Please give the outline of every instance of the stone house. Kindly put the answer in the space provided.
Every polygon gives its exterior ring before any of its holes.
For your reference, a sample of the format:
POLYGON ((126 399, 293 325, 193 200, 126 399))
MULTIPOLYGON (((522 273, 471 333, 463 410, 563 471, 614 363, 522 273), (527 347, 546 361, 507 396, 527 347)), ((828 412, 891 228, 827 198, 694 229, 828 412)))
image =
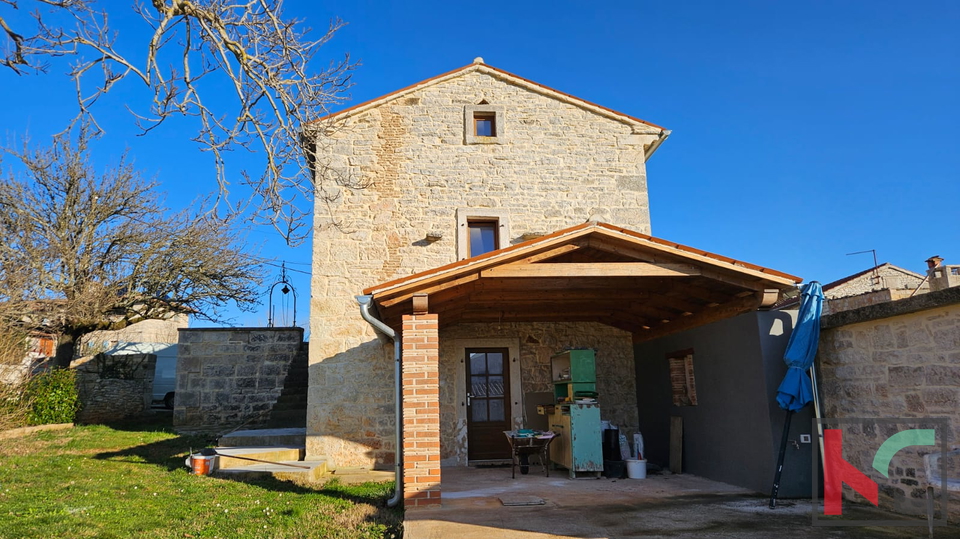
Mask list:
MULTIPOLYGON (((884 263, 823 285, 825 300, 823 307, 823 315, 901 299, 929 292, 932 288, 929 278, 914 272, 889 263, 884 263)), ((796 308, 799 302, 799 296, 785 301, 775 307, 781 309, 796 308)))
POLYGON ((771 305, 800 278, 650 236, 646 163, 669 135, 669 130, 502 71, 477 60, 471 64, 318 120, 317 173, 368 185, 364 188, 325 187, 318 193, 314 224, 307 446, 307 458, 325 458, 331 467, 399 465, 395 432, 402 435, 403 494, 408 507, 440 503, 441 467, 509 457, 502 431, 532 424, 531 404, 553 400, 550 356, 570 347, 595 349, 602 418, 618 425, 629 436, 639 427, 634 345, 771 305), (487 395, 475 394, 475 377, 485 375, 487 395), (471 372, 477 355, 488 357, 483 372, 471 372))

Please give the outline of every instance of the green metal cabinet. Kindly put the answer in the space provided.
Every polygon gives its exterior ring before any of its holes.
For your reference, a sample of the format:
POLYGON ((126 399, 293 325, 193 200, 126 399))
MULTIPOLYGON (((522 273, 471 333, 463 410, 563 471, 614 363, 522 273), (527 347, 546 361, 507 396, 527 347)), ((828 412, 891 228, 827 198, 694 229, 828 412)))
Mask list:
POLYGON ((550 448, 550 457, 553 462, 567 469, 571 478, 575 478, 578 472, 591 472, 598 477, 603 470, 603 461, 599 406, 595 404, 565 404, 556 406, 556 412, 551 416, 550 429, 559 434, 559 438, 552 441, 550 448))
POLYGON ((578 392, 596 392, 596 384, 595 351, 590 349, 567 350, 552 357, 551 362, 555 398, 557 403, 554 414, 550 416, 550 429, 561 435, 551 443, 550 457, 553 462, 568 469, 572 479, 580 472, 588 472, 598 476, 603 469, 601 429, 599 405, 573 402, 578 392))
POLYGON ((576 391, 583 391, 596 392, 596 384, 595 351, 591 349, 578 349, 566 351, 551 357, 551 367, 555 398, 558 403, 566 399, 572 400, 576 391))

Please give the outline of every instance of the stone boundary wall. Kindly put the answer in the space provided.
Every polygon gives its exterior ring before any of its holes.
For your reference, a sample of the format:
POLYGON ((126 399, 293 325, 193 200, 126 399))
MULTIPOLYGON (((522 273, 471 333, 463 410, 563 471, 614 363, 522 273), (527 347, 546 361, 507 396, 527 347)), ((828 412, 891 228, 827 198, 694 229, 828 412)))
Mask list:
POLYGON ((101 355, 82 358, 71 363, 71 367, 76 369, 79 398, 82 406, 77 415, 77 422, 85 424, 105 423, 141 415, 150 409, 153 382, 156 364, 156 354, 129 354, 101 355))
POLYGON ((242 425, 249 428, 260 426, 267 420, 273 407, 281 393, 290 364, 300 350, 303 340, 303 328, 186 328, 179 330, 179 348, 176 393, 173 417, 174 428, 184 432, 226 432, 242 425))
MULTIPOLYGON (((947 418, 950 422, 947 443, 949 448, 960 447, 960 288, 951 288, 897 301, 837 313, 823 318, 818 360, 825 418, 947 418)), ((926 476, 921 457, 937 450, 920 446, 906 448, 897 454, 888 480, 871 469, 871 462, 878 448, 892 432, 871 432, 844 435, 844 458, 879 483, 881 507, 906 514, 925 515, 926 476)), ((949 518, 953 521, 960 520, 960 491, 950 493, 949 518)), ((948 477, 957 477, 960 457, 953 456, 946 459, 948 477)), ((853 497, 851 489, 844 489, 845 496, 853 497)))

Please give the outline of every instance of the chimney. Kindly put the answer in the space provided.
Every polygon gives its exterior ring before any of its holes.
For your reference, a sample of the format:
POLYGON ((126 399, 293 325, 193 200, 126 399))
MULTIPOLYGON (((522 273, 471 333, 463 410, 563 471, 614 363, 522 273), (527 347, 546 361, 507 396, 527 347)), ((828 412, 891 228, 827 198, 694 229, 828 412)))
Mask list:
POLYGON ((927 272, 931 291, 937 291, 956 286, 960 286, 960 265, 942 265, 943 259, 937 255, 926 260, 928 267, 927 272))
POLYGON ((944 259, 937 255, 934 255, 926 260, 927 265, 929 270, 941 266, 944 259))

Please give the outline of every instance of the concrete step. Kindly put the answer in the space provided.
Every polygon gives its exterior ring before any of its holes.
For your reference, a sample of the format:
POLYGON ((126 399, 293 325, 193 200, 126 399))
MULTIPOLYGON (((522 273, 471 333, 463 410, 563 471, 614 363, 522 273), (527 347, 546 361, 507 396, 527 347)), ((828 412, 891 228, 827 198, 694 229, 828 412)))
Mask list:
POLYGON ((246 466, 216 470, 213 475, 221 477, 241 480, 268 477, 272 477, 283 480, 294 480, 317 481, 326 474, 326 461, 281 461, 282 464, 264 464, 252 463, 246 466), (281 465, 285 464, 308 467, 306 469, 281 465))
POLYGON ((220 437, 218 446, 226 447, 263 446, 294 446, 298 447, 306 445, 306 427, 299 428, 284 428, 241 430, 220 437))
POLYGON ((303 459, 305 455, 305 446, 292 446, 272 447, 266 446, 264 447, 221 447, 215 448, 218 454, 217 465, 219 469, 229 469, 249 466, 260 463, 238 458, 230 458, 231 455, 242 457, 275 462, 298 461, 303 459))

